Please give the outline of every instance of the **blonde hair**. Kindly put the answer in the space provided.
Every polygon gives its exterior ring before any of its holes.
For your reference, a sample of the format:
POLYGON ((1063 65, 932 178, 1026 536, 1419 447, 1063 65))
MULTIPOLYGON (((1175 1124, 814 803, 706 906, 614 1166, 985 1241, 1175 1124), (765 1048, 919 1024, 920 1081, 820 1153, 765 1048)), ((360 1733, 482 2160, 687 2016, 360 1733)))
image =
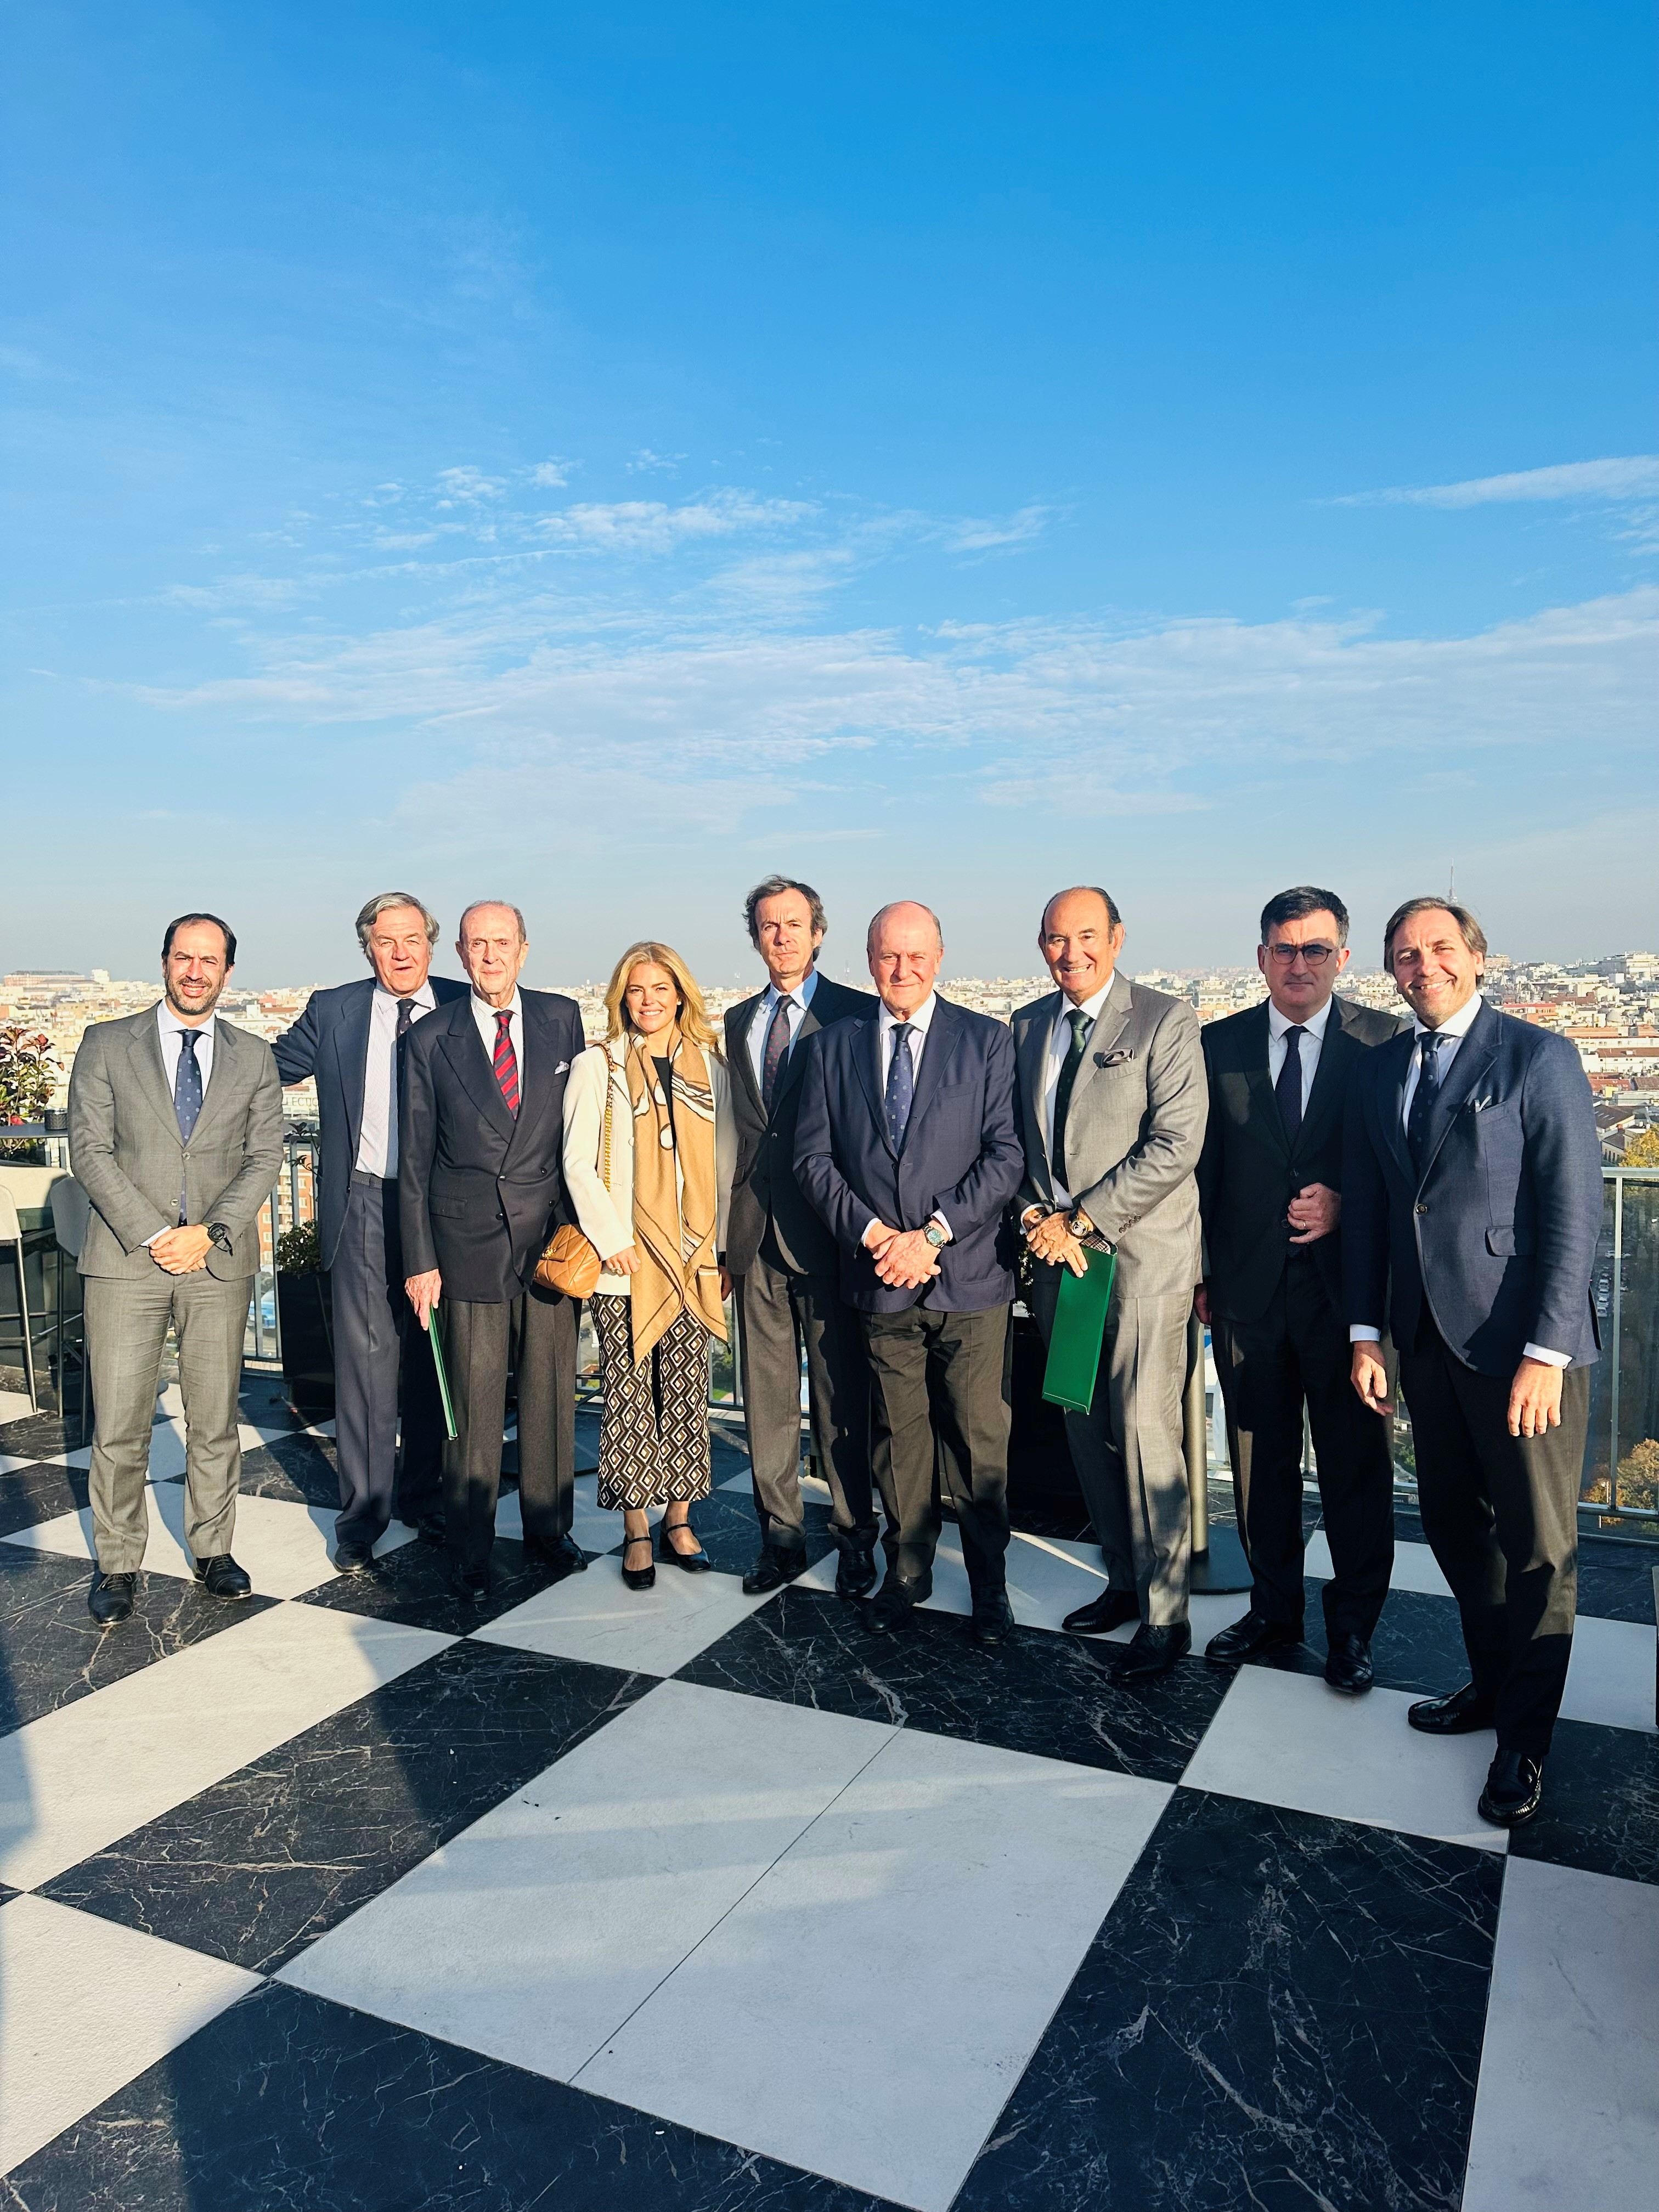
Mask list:
POLYGON ((617 962, 606 990, 607 1041, 635 1034, 624 1007, 624 995, 633 969, 647 963, 664 969, 672 979, 680 1000, 678 1024, 681 1036, 705 1049, 719 1052, 720 1040, 708 1014, 701 990, 683 958, 672 948, 655 940, 642 940, 630 946, 617 962))

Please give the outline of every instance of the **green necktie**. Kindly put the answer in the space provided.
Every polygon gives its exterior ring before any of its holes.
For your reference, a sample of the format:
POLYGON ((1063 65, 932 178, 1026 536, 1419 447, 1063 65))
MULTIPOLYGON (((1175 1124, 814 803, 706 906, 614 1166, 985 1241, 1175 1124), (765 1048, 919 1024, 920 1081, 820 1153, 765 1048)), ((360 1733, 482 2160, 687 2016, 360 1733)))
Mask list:
POLYGON ((1069 1190, 1066 1164, 1065 1133, 1070 1102, 1077 1075, 1085 1056, 1087 1036, 1092 1025, 1091 1018, 1081 1008, 1074 1008, 1066 1015, 1072 1029, 1072 1039, 1056 1084, 1051 1157, 1054 1181, 1069 1190))

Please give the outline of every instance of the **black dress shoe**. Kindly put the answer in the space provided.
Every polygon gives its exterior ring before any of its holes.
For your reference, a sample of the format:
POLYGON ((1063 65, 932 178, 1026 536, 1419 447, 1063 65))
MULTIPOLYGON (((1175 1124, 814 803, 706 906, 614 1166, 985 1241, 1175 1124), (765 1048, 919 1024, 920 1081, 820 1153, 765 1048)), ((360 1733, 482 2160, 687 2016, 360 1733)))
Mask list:
POLYGON ((1135 1593, 1109 1589, 1099 1597, 1065 1616, 1061 1627, 1071 1633, 1085 1635, 1102 1634, 1139 1619, 1139 1606, 1135 1593))
POLYGON ((131 1617, 134 1606, 135 1574, 128 1572, 108 1574, 94 1572, 88 1596, 88 1611, 100 1629, 107 1629, 131 1617))
POLYGON ((835 1587, 836 1595, 845 1600, 856 1600, 866 1596, 875 1586, 877 1575, 873 1546, 848 1545, 842 1549, 837 1568, 835 1587))
POLYGON ((745 1595, 766 1595, 797 1579, 805 1570, 808 1563, 804 1547, 783 1547, 765 1543, 751 1569, 744 1576, 741 1587, 745 1595))
POLYGON ((443 1513, 435 1511, 422 1516, 413 1524, 418 1539, 426 1543, 438 1547, 445 1547, 448 1540, 447 1519, 443 1513))
POLYGON ((1492 1760, 1486 1784, 1477 1803, 1480 1814, 1489 1822, 1504 1827, 1514 1827, 1529 1821, 1538 1811, 1541 1796, 1542 1760, 1500 1748, 1492 1760))
POLYGON ((641 1591, 648 1589, 654 1586, 656 1571, 652 1554, 652 1540, 648 1533, 643 1536, 626 1539, 623 1552, 622 1579, 628 1589, 641 1591), (641 1546, 644 1549, 646 1565, 632 1568, 627 1564, 630 1553, 636 1556, 641 1546))
POLYGON ((252 1593, 252 1581, 230 1554, 225 1553, 194 1561, 194 1577, 211 1596, 226 1600, 246 1599, 252 1593))
POLYGON ((878 1633, 906 1633, 914 1627, 914 1613, 922 1596, 919 1584, 903 1582, 890 1572, 871 1605, 867 1625, 878 1633))
POLYGON ((1360 1694, 1372 1688, 1375 1678, 1370 1645, 1366 1639, 1352 1632, 1336 1638, 1330 1643, 1324 1670, 1324 1679, 1330 1686, 1350 1694, 1360 1694))
POLYGON ((1141 1625, 1132 1641, 1112 1656, 1113 1674, 1121 1680, 1146 1680, 1170 1671, 1191 1650, 1190 1624, 1184 1621, 1165 1626, 1141 1625))
POLYGON ((674 1565, 684 1571, 696 1573, 710 1571, 712 1563, 696 1536, 688 1517, 686 1521, 671 1525, 665 1519, 659 1525, 658 1538, 659 1555, 665 1563, 674 1565), (695 1547, 687 1552, 672 1540, 682 1531, 692 1537, 695 1547))
POLYGON ((487 1563, 459 1563, 452 1568, 449 1582, 450 1595, 462 1601, 471 1604, 482 1604, 489 1597, 491 1587, 491 1570, 487 1563))
POLYGON ((1440 1735, 1458 1735, 1492 1729, 1495 1720, 1495 1701, 1470 1683, 1447 1695, 1415 1703, 1407 1710, 1408 1724, 1422 1732, 1440 1735))
POLYGON ((343 1575, 351 1576, 362 1573, 369 1567, 373 1556, 373 1546, 362 1540, 348 1540, 337 1543, 333 1560, 336 1571, 343 1575))
POLYGON ((1016 1624, 1005 1589, 979 1593, 975 1596, 970 1626, 970 1636, 976 1644, 988 1646, 1003 1644, 1013 1638, 1016 1624))
POLYGON ((549 1543, 526 1540, 526 1553, 534 1560, 553 1570, 561 1576, 586 1571, 588 1565, 586 1555, 571 1535, 566 1534, 549 1543))
POLYGON ((1234 1664, 1277 1649, 1293 1648, 1304 1642, 1302 1624, 1275 1621, 1251 1608, 1238 1620, 1218 1632, 1210 1641, 1204 1654, 1206 1659, 1220 1664, 1234 1664))

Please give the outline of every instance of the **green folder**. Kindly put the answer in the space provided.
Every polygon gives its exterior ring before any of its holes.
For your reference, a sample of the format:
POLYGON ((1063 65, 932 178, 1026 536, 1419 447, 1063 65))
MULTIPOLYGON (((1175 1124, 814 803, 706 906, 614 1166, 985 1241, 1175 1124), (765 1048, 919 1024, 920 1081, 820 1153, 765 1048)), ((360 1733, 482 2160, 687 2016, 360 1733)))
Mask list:
POLYGON ((435 1325, 437 1319, 437 1309, 434 1305, 425 1325, 431 1347, 447 1440, 455 1441, 458 1436, 439 1331, 435 1325))
POLYGON ((1085 1249, 1087 1274, 1076 1276, 1068 1267, 1063 1267, 1052 1328, 1042 1394, 1044 1400, 1084 1414, 1091 1407, 1115 1273, 1115 1253, 1085 1249))

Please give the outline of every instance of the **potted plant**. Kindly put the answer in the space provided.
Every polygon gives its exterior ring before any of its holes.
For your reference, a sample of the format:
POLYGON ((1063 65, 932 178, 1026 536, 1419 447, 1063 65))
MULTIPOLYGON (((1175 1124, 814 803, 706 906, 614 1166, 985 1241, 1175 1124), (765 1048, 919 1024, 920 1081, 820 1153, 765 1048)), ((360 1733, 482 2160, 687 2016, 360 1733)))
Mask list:
MULTIPOLYGON (((0 1126, 40 1120, 51 1104, 60 1070, 52 1054, 50 1036, 13 1024, 0 1029, 0 1126)), ((0 1158, 27 1163, 44 1163, 44 1152, 36 1139, 6 1139, 0 1127, 0 1158)))
POLYGON ((330 1282, 321 1265, 320 1242, 315 1221, 298 1224, 281 1237, 276 1246, 276 1291, 283 1372, 291 1405, 304 1419, 313 1422, 332 1418, 336 1408, 330 1282))

